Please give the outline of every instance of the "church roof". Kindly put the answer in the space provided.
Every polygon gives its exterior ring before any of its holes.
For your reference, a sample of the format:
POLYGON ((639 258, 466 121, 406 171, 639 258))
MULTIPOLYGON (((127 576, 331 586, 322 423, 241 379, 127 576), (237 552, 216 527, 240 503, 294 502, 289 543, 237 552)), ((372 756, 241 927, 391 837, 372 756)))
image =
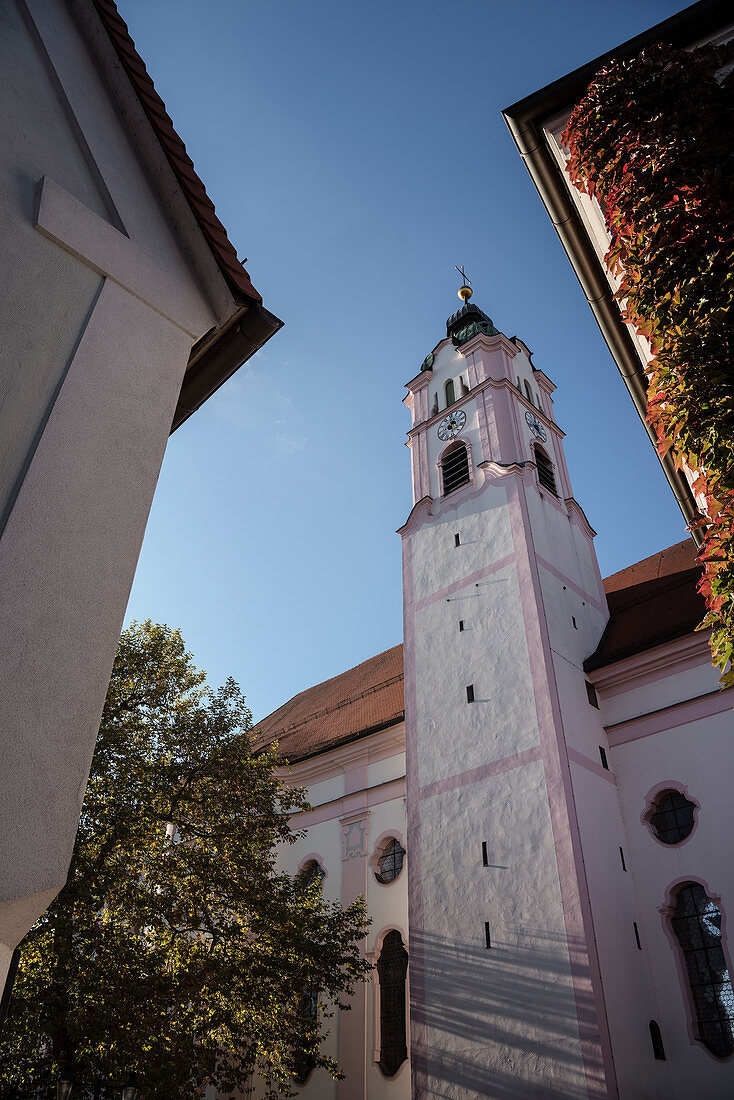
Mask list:
POLYGON ((397 645, 345 672, 300 693, 257 724, 256 748, 265 746, 277 738, 281 755, 292 763, 402 721, 404 716, 403 687, 403 647, 397 645))
MULTIPOLYGON (((402 645, 397 645, 349 670, 300 693, 257 724, 256 749, 278 739, 280 754, 293 763, 403 721, 404 713, 402 645)), ((610 620, 596 652, 584 664, 587 672, 692 632, 705 615, 704 601, 695 589, 702 571, 696 560, 696 545, 689 539, 647 558, 603 580, 610 611, 610 620)))
POLYGON ((705 614, 705 602, 696 589, 702 571, 696 560, 697 549, 693 540, 688 539, 604 579, 604 585, 611 617, 597 649, 584 663, 585 671, 591 671, 689 633, 700 623, 705 614))

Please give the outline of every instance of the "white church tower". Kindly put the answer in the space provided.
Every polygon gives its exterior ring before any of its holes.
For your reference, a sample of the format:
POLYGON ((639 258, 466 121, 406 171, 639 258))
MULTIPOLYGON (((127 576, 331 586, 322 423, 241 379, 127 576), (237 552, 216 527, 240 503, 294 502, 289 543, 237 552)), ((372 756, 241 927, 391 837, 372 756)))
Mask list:
POLYGON ((622 819, 602 721, 582 665, 603 634, 608 612, 588 521, 573 494, 563 452, 563 433, 554 419, 551 380, 534 365, 523 341, 505 336, 470 300, 471 288, 463 286, 463 306, 447 321, 446 334, 408 385, 414 507, 401 532, 403 542, 412 1088, 414 1098, 635 1096, 634 1066, 649 1058, 648 1022, 635 991, 647 980, 640 962, 631 875, 625 874, 622 819), (625 1059, 612 1058, 612 1041, 625 1059))

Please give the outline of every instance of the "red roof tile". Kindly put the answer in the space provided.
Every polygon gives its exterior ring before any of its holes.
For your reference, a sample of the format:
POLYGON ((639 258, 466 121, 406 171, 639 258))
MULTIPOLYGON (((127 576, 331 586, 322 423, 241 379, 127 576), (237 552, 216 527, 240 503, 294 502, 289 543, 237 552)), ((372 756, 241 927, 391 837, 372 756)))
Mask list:
POLYGON ((231 290, 237 299, 245 298, 260 303, 262 298, 252 284, 247 273, 215 212, 214 206, 207 194, 203 183, 196 172, 182 140, 175 130, 162 100, 158 94, 115 3, 111 0, 92 0, 94 6, 176 177, 214 257, 231 290))
MULTIPOLYGON (((401 721, 404 717, 402 645, 398 645, 323 683, 299 693, 257 725, 256 747, 263 747, 277 738, 281 754, 293 763, 401 721)), ((701 570, 696 561, 696 546, 689 539, 614 574, 604 581, 611 617, 598 649, 584 664, 589 671, 693 631, 704 615, 704 604, 696 589, 701 570)))
POLYGON ((327 681, 301 692, 257 725, 256 747, 264 746, 277 738, 281 755, 293 762, 398 722, 404 718, 402 645, 398 645, 327 681))

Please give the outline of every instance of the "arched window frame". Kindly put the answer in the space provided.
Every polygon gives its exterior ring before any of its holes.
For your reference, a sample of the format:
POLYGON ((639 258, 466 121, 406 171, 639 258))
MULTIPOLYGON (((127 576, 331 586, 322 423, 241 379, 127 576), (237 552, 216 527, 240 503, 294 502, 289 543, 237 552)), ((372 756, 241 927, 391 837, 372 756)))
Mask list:
POLYGON ((441 498, 448 496, 454 497, 459 493, 474 488, 475 481, 473 464, 472 459, 472 445, 470 440, 465 438, 452 440, 446 445, 440 453, 436 463, 438 475, 438 482, 441 498), (466 448, 469 474, 469 482, 454 490, 447 494, 443 493, 443 461, 448 452, 461 445, 466 448))
POLYGON ((456 402, 455 383, 453 378, 449 378, 444 385, 445 408, 449 408, 456 402))
POLYGON ((533 453, 540 490, 552 494, 556 499, 560 498, 556 465, 553 461, 548 453, 539 443, 535 442, 533 445, 533 453), (547 463, 553 480, 554 490, 543 484, 540 475, 540 467, 538 461, 538 454, 543 456, 547 463))
POLYGON ((387 889, 403 878, 407 868, 408 854, 406 841, 402 833, 394 829, 383 832, 376 840, 370 860, 370 868, 375 884, 387 889), (403 866, 398 876, 389 883, 382 883, 377 877, 379 870, 379 860, 387 843, 393 839, 397 840, 405 851, 403 866))
POLYGON ((683 887, 690 884, 701 885, 707 896, 717 907, 721 915, 722 948, 729 975, 734 974, 728 945, 727 924, 727 915, 719 895, 711 889, 706 881, 694 875, 688 875, 676 879, 667 888, 665 894, 665 904, 659 908, 664 933, 672 950, 679 981, 690 1043, 699 1047, 717 1064, 728 1063, 734 1059, 734 1051, 723 1058, 714 1055, 699 1037, 697 1016, 691 991, 686 963, 672 924, 676 909, 678 891, 683 887))
POLYGON ((319 866, 321 870, 322 880, 322 888, 324 883, 328 877, 328 872, 325 867, 323 856, 318 853, 309 853, 300 860, 297 866, 296 877, 300 876, 311 862, 316 862, 319 866))
POLYGON ((679 850, 682 846, 688 843, 697 831, 700 814, 700 802, 689 794, 687 785, 677 780, 671 780, 657 783, 648 793, 645 797, 644 808, 640 816, 641 822, 649 833, 654 842, 662 848, 669 851, 679 850), (674 789, 681 794, 694 805, 694 823, 691 832, 681 840, 674 844, 668 844, 660 840, 656 833, 651 821, 658 800, 663 793, 674 789))
POLYGON ((373 1039, 372 1060, 388 1080, 393 1081, 398 1079, 405 1073, 410 1071, 406 1069, 410 1064, 409 963, 410 956, 406 933, 401 927, 391 924, 382 928, 375 940, 374 950, 367 953, 367 958, 375 967, 373 974, 373 995, 372 999, 373 1039), (405 1002, 405 1039, 407 1056, 393 1075, 386 1075, 380 1066, 381 1052, 381 994, 379 976, 376 965, 380 958, 385 940, 390 932, 398 932, 405 952, 408 957, 404 986, 405 1002))

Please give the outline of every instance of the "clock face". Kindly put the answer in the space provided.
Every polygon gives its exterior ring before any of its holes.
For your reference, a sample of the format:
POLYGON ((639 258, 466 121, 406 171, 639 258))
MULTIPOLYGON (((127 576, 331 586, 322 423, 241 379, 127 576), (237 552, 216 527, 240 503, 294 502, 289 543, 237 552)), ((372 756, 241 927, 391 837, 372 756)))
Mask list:
POLYGON ((539 420, 530 411, 526 411, 525 418, 527 423, 535 437, 545 442, 547 438, 546 432, 539 420))
POLYGON ((444 441, 452 438, 459 434, 465 425, 466 419, 466 414, 462 409, 448 414, 440 422, 438 429, 438 438, 444 441))

